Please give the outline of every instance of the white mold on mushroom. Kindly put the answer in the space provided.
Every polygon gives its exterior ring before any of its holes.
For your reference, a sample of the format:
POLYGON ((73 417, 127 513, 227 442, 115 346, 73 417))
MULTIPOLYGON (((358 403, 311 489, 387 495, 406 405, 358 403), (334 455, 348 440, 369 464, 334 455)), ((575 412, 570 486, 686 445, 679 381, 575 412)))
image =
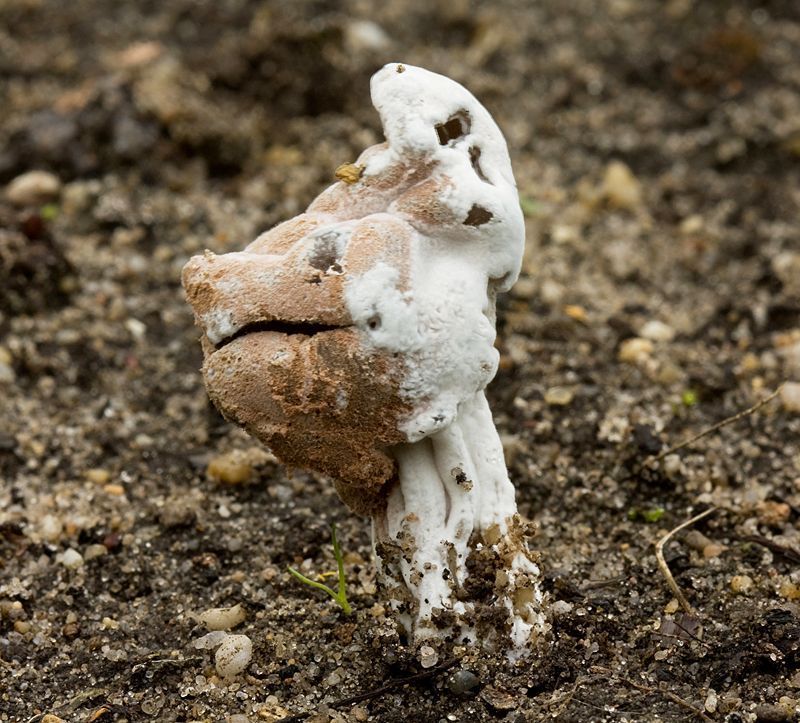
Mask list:
POLYGON ((443 639, 477 640, 520 657, 544 626, 538 568, 526 544, 528 526, 521 521, 484 390, 497 371, 498 353, 494 347, 495 295, 513 285, 519 272, 524 242, 524 226, 506 144, 491 116, 466 89, 446 77, 396 62, 383 68, 371 80, 372 99, 383 124, 386 142, 362 152, 353 172, 321 193, 305 213, 261 235, 244 252, 194 257, 184 271, 184 286, 204 334, 205 376, 210 395, 222 412, 266 443, 288 464, 312 468, 332 476, 344 501, 354 510, 371 515, 380 576, 392 606, 415 642, 443 639))

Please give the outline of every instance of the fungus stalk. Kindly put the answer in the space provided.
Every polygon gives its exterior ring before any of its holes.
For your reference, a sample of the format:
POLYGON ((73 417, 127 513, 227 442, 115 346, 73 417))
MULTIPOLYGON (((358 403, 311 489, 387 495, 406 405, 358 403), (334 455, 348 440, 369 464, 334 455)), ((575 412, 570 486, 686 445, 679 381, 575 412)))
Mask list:
POLYGON ((338 181, 320 194, 305 212, 261 235, 242 252, 196 256, 184 268, 183 283, 203 334, 204 376, 209 395, 224 415, 268 445, 285 464, 312 469, 332 477, 341 498, 354 512, 371 515, 380 579, 391 606, 413 640, 477 641, 518 658, 544 626, 537 565, 527 547, 528 527, 517 515, 514 494, 484 391, 498 367, 495 345, 495 294, 508 290, 519 274, 524 242, 524 226, 506 144, 491 116, 467 90, 448 78, 394 62, 376 73, 371 82, 372 100, 381 117, 386 142, 366 149, 356 161, 336 169, 338 181))

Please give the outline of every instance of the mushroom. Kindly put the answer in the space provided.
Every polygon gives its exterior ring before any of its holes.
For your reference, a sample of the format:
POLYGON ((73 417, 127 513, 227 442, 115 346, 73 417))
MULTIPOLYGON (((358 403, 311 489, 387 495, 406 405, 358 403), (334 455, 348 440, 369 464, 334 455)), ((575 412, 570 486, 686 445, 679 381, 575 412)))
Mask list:
POLYGON ((203 334, 204 376, 209 396, 224 415, 264 442, 287 465, 311 469, 332 477, 341 498, 354 512, 371 515, 379 578, 390 604, 415 645, 445 640, 481 643, 519 658, 545 627, 536 558, 527 545, 531 526, 519 517, 500 442, 483 389, 497 371, 499 354, 495 348, 495 294, 509 289, 519 274, 524 243, 524 225, 505 140, 489 113, 464 87, 447 78, 417 67, 392 62, 371 79, 371 93, 387 141, 364 151, 356 162, 337 169, 339 180, 320 194, 302 214, 260 235, 243 252, 194 256, 183 270, 183 284, 203 334))

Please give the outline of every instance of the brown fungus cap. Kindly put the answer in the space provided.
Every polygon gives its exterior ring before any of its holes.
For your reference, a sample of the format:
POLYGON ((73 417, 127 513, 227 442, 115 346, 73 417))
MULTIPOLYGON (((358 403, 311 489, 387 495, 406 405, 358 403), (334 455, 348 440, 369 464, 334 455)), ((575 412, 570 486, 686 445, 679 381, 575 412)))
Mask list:
POLYGON ((344 501, 355 511, 371 513, 381 505, 383 487, 397 476, 395 445, 421 440, 450 426, 461 403, 482 390, 495 373, 498 355, 494 347, 494 293, 511 285, 519 270, 524 231, 505 141, 487 111, 460 85, 422 69, 392 64, 374 75, 370 89, 388 141, 365 150, 355 163, 339 167, 338 180, 316 198, 307 211, 261 235, 242 252, 196 255, 184 267, 183 284, 203 334, 204 376, 210 397, 225 416, 243 426, 288 465, 312 469, 333 477, 344 501))

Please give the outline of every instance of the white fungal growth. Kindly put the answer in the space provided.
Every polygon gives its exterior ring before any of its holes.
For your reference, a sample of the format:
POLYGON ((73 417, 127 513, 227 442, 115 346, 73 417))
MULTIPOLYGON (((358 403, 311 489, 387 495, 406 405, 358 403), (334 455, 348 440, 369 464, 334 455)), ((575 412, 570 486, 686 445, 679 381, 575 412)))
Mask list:
MULTIPOLYGON (((545 627, 538 566, 526 543, 531 527, 519 518, 499 439, 483 390, 497 371, 499 355, 495 347, 495 297, 513 285, 520 271, 525 237, 523 219, 505 140, 487 110, 459 83, 420 68, 392 62, 373 76, 370 89, 387 141, 364 151, 354 164, 342 165, 336 182, 314 200, 307 211, 259 236, 244 252, 196 256, 184 267, 183 283, 205 337, 205 380, 211 397, 225 414, 263 441, 287 464, 311 468, 335 478, 341 498, 355 511, 371 515, 380 579, 391 605, 428 663, 441 640, 478 641, 518 659, 545 627)), ((228 637, 216 655, 236 662, 248 656, 223 653, 228 637)))
POLYGON ((409 443, 392 450, 399 468, 399 481, 391 490, 384 514, 375 515, 373 528, 384 582, 406 627, 416 641, 452 635, 466 641, 477 638, 476 603, 466 591, 469 558, 492 560, 502 568, 483 572, 494 575, 492 604, 505 607, 511 659, 523 655, 532 637, 543 630, 542 594, 538 587, 539 569, 526 549, 501 445, 482 389, 496 374, 499 355, 494 347, 495 292, 509 288, 518 277, 524 243, 524 225, 505 141, 490 115, 470 93, 450 79, 414 67, 389 64, 371 79, 372 99, 381 116, 389 147, 367 159, 364 175, 377 174, 393 163, 429 163, 433 169, 428 184, 441 189, 431 213, 405 214, 399 201, 387 209, 415 227, 419 236, 411 264, 411 292, 401 293, 391 269, 381 268, 347 281, 346 301, 356 322, 372 313, 380 316, 380 330, 367 336, 374 347, 405 352, 405 376, 400 389, 415 410, 402 425, 409 443))

